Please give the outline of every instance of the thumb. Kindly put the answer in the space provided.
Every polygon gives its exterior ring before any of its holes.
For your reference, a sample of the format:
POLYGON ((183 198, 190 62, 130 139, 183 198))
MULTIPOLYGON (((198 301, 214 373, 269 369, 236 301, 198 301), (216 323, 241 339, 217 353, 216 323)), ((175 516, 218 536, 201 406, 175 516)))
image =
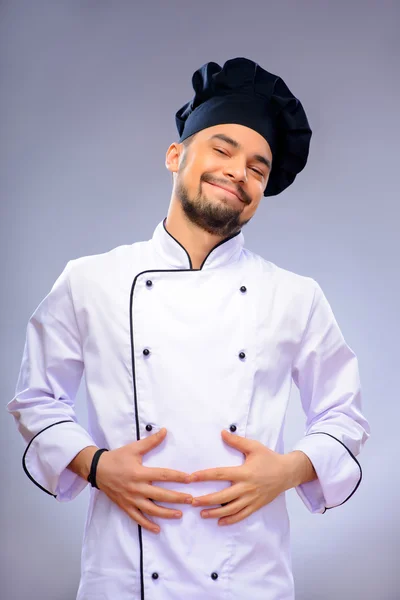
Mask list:
POLYGON ((133 446, 136 452, 137 452, 141 455, 147 452, 156 447, 163 441, 166 436, 167 431, 166 428, 161 428, 159 431, 147 437, 137 441, 133 442, 133 446))
POLYGON ((222 433, 222 437, 224 441, 231 446, 239 450, 245 454, 249 454, 253 449, 253 441, 247 438, 240 436, 236 434, 233 434, 224 429, 221 433, 222 433))

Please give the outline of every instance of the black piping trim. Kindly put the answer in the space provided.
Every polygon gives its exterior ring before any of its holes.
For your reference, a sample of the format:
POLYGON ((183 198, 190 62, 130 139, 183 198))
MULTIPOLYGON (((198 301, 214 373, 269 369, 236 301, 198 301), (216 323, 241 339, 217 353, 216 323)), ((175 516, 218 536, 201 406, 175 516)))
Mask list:
MULTIPOLYGON (((130 315, 130 328, 131 350, 132 374, 134 398, 136 434, 136 439, 140 441, 140 431, 138 411, 137 391, 136 387, 135 372, 134 350, 133 327, 133 299, 135 286, 139 276, 146 273, 161 272, 175 272, 179 271, 186 272, 195 272, 200 269, 171 269, 149 270, 143 271, 137 274, 134 279, 131 287, 129 311, 130 315)), ((140 570, 141 592, 140 599, 145 600, 144 589, 143 551, 142 528, 138 523, 138 533, 140 553, 140 570)))
MULTIPOLYGON (((203 261, 199 269, 193 269, 192 264, 191 258, 187 251, 184 247, 166 228, 165 224, 166 218, 163 219, 163 225, 164 229, 169 236, 184 250, 188 258, 190 270, 201 270, 203 267, 207 259, 214 250, 221 245, 232 239, 241 233, 241 230, 222 240, 215 245, 209 252, 203 261)), ((181 270, 187 270, 185 269, 178 269, 181 270)))
POLYGON ((43 491, 57 499, 57 495, 53 494, 47 490, 42 486, 32 477, 27 468, 25 460, 28 450, 34 439, 44 431, 56 425, 63 423, 70 422, 74 423, 74 420, 64 420, 52 424, 46 427, 42 430, 37 433, 30 441, 24 452, 22 459, 22 464, 24 471, 30 480, 38 487, 43 491))
POLYGON ((362 480, 362 475, 363 475, 361 466, 357 459, 348 447, 344 443, 334 436, 328 433, 324 432, 313 432, 306 435, 322 434, 327 435, 339 442, 348 452, 357 464, 360 470, 360 476, 359 480, 354 489, 348 497, 341 503, 337 505, 330 507, 325 507, 323 514, 328 510, 335 508, 342 505, 350 499, 354 494, 358 488, 362 480))
MULTIPOLYGON (((129 304, 130 326, 131 355, 132 369, 132 377, 134 397, 135 416, 136 436, 137 441, 141 440, 138 411, 138 405, 136 384, 135 375, 134 346, 133 325, 133 301, 135 285, 139 276, 146 273, 169 272, 195 272, 202 269, 207 259, 211 252, 224 243, 238 235, 240 231, 221 241, 212 248, 204 260, 199 269, 193 269, 191 259, 188 253, 182 244, 173 236, 168 232, 165 226, 166 217, 163 222, 164 229, 171 238, 183 248, 188 258, 189 268, 177 269, 157 269, 141 271, 134 278, 131 288, 129 304)), ((140 570, 141 600, 145 600, 144 581, 144 571, 143 562, 144 564, 143 547, 142 528, 138 523, 138 533, 140 553, 140 570)))

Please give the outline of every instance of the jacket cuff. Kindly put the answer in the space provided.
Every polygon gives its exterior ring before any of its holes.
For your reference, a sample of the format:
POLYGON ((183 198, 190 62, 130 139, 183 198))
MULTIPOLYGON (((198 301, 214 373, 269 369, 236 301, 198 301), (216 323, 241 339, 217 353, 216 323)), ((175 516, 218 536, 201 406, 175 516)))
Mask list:
POLYGON ((66 468, 76 455, 87 446, 97 446, 86 430, 73 420, 55 422, 35 435, 29 443, 26 449, 22 460, 24 471, 32 482, 45 492, 55 497, 58 501, 63 502, 69 501, 76 497, 86 486, 88 482, 70 470, 66 468))
POLYGON ((339 440, 330 434, 323 432, 315 432, 305 436, 294 446, 293 450, 300 450, 306 454, 314 466, 318 479, 300 485, 295 488, 298 494, 311 513, 323 513, 327 510, 338 506, 346 502, 355 492, 361 482, 362 476, 362 469, 354 454, 339 440))

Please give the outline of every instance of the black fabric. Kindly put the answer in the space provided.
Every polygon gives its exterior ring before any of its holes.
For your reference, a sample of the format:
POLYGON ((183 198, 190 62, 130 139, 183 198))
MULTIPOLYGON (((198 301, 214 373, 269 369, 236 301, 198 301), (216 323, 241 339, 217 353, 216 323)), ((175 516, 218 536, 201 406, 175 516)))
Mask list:
POLYGON ((301 102, 295 97, 281 78, 267 71, 250 59, 239 57, 225 62, 223 67, 214 62, 207 63, 194 72, 192 79, 194 97, 176 112, 175 119, 179 135, 179 142, 205 128, 225 123, 236 123, 252 128, 265 138, 270 146, 272 154, 272 167, 267 186, 264 191, 264 196, 272 196, 280 193, 292 184, 297 174, 305 167, 308 157, 312 132, 301 102))

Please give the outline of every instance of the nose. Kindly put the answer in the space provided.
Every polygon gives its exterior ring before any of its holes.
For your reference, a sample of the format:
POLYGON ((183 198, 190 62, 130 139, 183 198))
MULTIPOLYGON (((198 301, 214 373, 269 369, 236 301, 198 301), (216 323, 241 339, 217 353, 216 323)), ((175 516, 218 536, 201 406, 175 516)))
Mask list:
POLYGON ((226 164, 224 170, 224 174, 226 178, 237 183, 242 183, 242 184, 246 183, 247 179, 247 173, 245 164, 238 158, 236 159, 232 158, 229 162, 229 164, 226 164))

